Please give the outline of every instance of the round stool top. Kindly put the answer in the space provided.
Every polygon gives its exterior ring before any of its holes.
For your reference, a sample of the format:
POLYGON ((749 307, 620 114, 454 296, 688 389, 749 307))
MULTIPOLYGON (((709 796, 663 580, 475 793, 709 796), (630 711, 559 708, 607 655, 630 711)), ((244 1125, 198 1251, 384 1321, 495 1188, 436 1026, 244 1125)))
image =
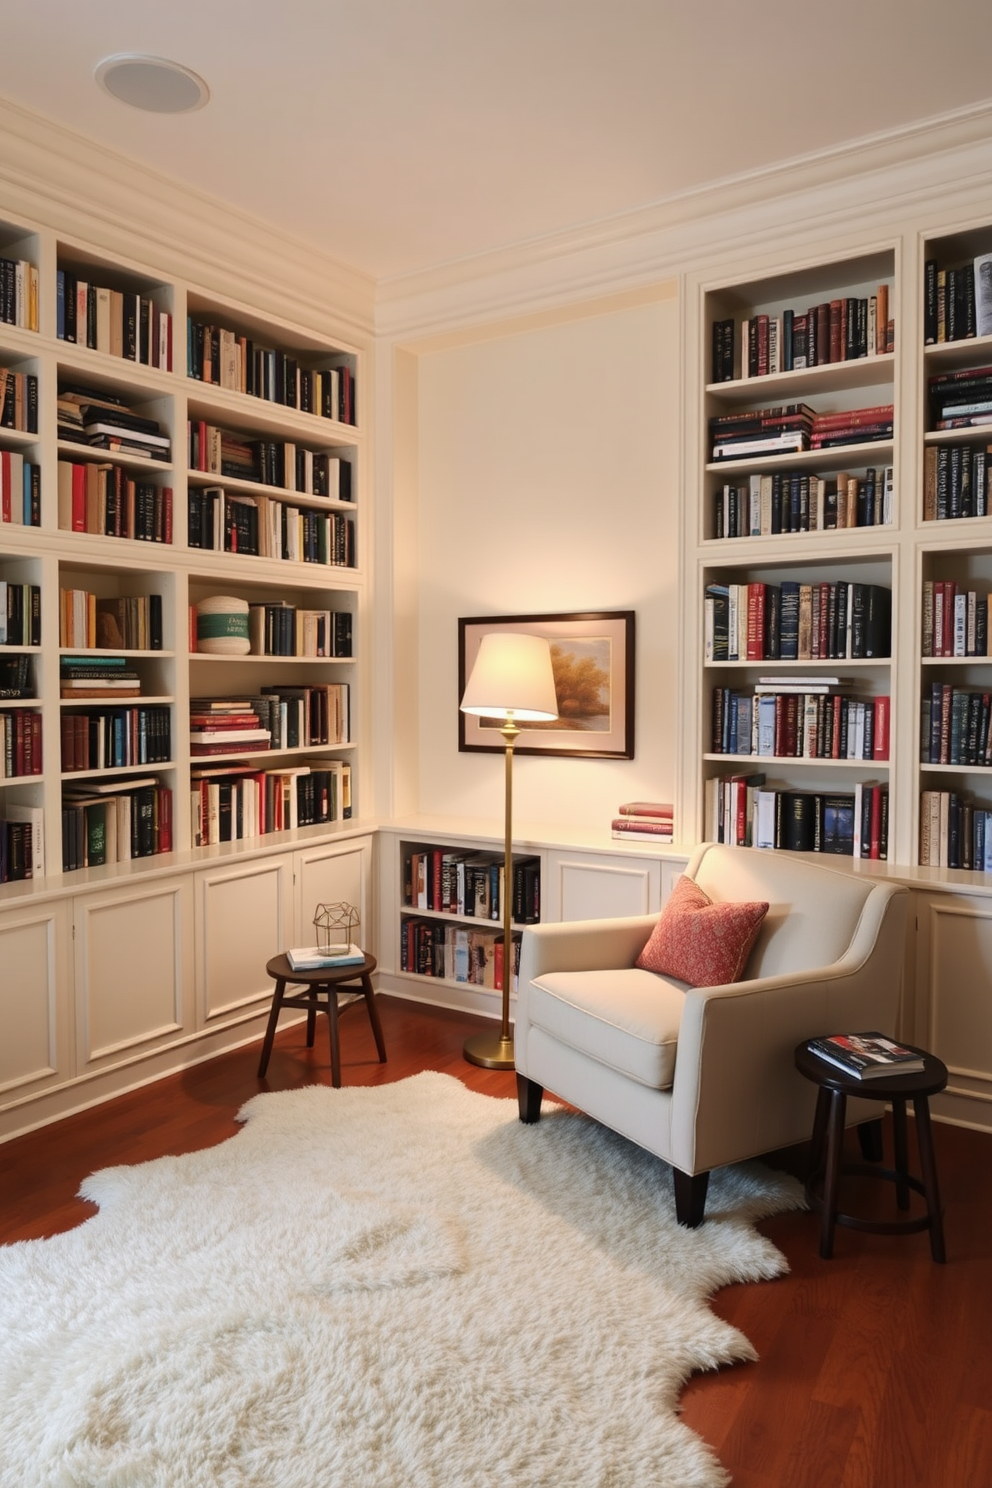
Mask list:
POLYGON ((376 958, 366 952, 363 961, 337 967, 324 967, 308 969, 294 969, 285 953, 281 953, 269 960, 266 967, 267 974, 274 980, 290 981, 310 985, 325 985, 349 981, 371 973, 377 965, 376 958))
POLYGON ((795 1049, 795 1063, 798 1071, 818 1086, 863 1098, 888 1100, 935 1094, 945 1088, 948 1078, 947 1068, 940 1059, 926 1051, 909 1045, 903 1046, 924 1059, 924 1070, 880 1075, 863 1080, 851 1075, 814 1053, 805 1040, 795 1049))

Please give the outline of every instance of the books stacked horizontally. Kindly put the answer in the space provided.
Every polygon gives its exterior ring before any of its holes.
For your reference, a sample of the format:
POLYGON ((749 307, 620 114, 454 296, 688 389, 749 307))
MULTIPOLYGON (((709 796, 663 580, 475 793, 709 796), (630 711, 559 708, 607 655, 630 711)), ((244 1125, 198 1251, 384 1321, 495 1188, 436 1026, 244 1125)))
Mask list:
POLYGON ((894 406, 890 404, 819 415, 814 416, 809 448, 823 450, 841 446, 888 440, 892 439, 894 424, 894 406))
POLYGON ((103 698, 112 701, 140 696, 141 686, 139 673, 128 666, 125 657, 102 655, 96 656, 65 656, 60 659, 60 694, 63 699, 72 700, 103 698))
POLYGON ((252 753, 267 750, 271 747, 271 735, 269 729, 262 726, 260 719, 248 698, 191 698, 190 703, 190 752, 192 756, 252 753))
POLYGON ((992 424, 992 365, 934 375, 929 380, 929 392, 934 428, 944 430, 992 424))
POLYGON ((902 1074, 921 1072, 925 1067, 924 1058, 916 1051, 908 1048, 877 1032, 837 1035, 809 1040, 807 1047, 813 1054, 858 1079, 864 1080, 902 1074))
POLYGON ((794 403, 761 409, 717 416, 709 420, 713 461, 747 458, 762 453, 782 453, 809 450, 816 410, 804 403, 794 403))
POLYGON ((289 949, 286 953, 291 968, 296 971, 305 970, 331 969, 355 965, 363 965, 365 958, 365 952, 354 943, 337 949, 324 950, 316 946, 289 949))
POLYGON ((57 404, 58 438, 117 453, 137 455, 167 462, 170 457, 170 440, 161 430, 157 420, 134 413, 122 397, 102 390, 75 385, 65 385, 59 388, 57 404))
POLYGON ((618 814, 611 823, 611 836, 618 840, 630 839, 652 841, 658 844, 671 844, 674 839, 674 806, 670 803, 643 801, 633 801, 621 805, 618 809, 618 814))

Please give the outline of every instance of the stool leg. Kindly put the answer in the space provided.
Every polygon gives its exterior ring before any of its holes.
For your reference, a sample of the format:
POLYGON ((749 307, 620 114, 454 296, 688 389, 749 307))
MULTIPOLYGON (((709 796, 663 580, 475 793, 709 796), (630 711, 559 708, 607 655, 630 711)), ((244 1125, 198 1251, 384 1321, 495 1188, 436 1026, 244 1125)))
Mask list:
POLYGON ((846 1109, 846 1096, 840 1091, 831 1091, 827 1131, 827 1147, 823 1199, 820 1252, 821 1258, 828 1259, 832 1257, 844 1129, 844 1120, 846 1109))
POLYGON ((897 1204, 902 1211, 909 1208, 909 1186, 906 1180, 908 1175, 908 1153, 906 1103, 904 1098, 897 1097, 892 1100, 897 1204))
POLYGON ((379 1016, 375 1001, 374 989, 370 977, 367 973, 363 973, 361 979, 366 1004, 380 1062, 386 1062, 387 1058, 379 1016))
POLYGON ((880 1163, 883 1158, 883 1138, 882 1119, 878 1118, 858 1125, 857 1130, 859 1142, 863 1158, 867 1162, 880 1163))
POLYGON ((831 1097, 829 1089, 821 1087, 818 1091, 810 1149, 807 1188, 810 1189, 823 1174, 825 1166, 824 1157, 831 1097))
POLYGON ((284 979, 276 979, 274 995, 262 1048, 258 1071, 258 1078, 264 1077, 269 1061, 286 984, 284 979))
POLYGON ((926 1096, 914 1097, 914 1108, 923 1180, 930 1221, 930 1239, 932 1259, 942 1264, 946 1258, 941 1208, 928 1100, 926 1096))
POLYGON ((315 1040, 316 1016, 319 1005, 316 990, 311 987, 308 994, 310 1005, 307 1012, 307 1027, 306 1048, 313 1048, 315 1040))
POLYGON ((328 998, 327 1011, 329 1027, 331 1062, 332 1084, 334 1088, 340 1088, 341 1082, 337 993, 336 989, 332 986, 324 989, 327 993, 328 998))

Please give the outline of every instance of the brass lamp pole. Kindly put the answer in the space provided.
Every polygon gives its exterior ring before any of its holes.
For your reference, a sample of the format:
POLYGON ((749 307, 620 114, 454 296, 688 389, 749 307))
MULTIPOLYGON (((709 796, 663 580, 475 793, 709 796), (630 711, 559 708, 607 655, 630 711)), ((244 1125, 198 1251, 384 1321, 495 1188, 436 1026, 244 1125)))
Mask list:
POLYGON ((558 716, 549 641, 540 637, 507 632, 492 632, 484 635, 461 703, 462 712, 504 719, 500 729, 505 748, 505 803, 503 888, 502 892, 503 952, 501 1024, 499 1034, 484 1032, 467 1039, 463 1049, 465 1058, 476 1065, 496 1069, 512 1069, 514 1065, 513 1041, 510 1026, 510 994, 513 966, 512 920, 513 902, 512 846, 512 776, 514 744, 520 732, 518 722, 549 721, 558 716))

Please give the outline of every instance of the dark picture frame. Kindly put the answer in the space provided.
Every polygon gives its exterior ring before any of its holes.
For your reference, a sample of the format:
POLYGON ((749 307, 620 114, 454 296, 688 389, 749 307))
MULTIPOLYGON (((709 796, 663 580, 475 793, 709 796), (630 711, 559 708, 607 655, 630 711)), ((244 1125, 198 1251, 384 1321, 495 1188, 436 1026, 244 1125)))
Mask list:
MULTIPOLYGON (((514 748, 516 754, 630 760, 634 757, 635 693, 635 613, 631 611, 586 611, 532 615, 467 617, 458 619, 458 698, 460 703, 483 635, 497 630, 542 636, 549 640, 562 715, 551 723, 523 725, 514 748)), ((458 713, 459 751, 504 753, 499 721, 458 713)))

